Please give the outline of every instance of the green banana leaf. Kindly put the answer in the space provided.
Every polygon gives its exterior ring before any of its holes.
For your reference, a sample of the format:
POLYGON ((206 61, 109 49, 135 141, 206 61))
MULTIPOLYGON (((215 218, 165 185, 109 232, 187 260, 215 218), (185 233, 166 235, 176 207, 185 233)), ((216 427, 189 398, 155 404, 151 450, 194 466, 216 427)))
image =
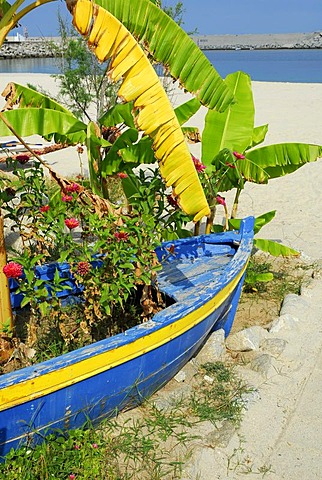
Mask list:
POLYGON ((130 163, 133 168, 141 164, 149 164, 157 162, 157 160, 154 155, 152 147, 152 141, 148 136, 144 136, 139 142, 129 145, 125 148, 120 148, 118 153, 126 164, 130 163))
POLYGON ((252 143, 254 124, 254 114, 255 112, 252 93, 250 76, 240 71, 239 71, 227 76, 225 80, 226 85, 230 88, 234 95, 236 102, 228 107, 225 112, 221 113, 209 110, 208 111, 205 118, 205 125, 202 137, 202 163, 209 166, 213 159, 223 148, 227 148, 233 151, 242 152, 252 143))
POLYGON ((273 256, 299 256, 300 254, 301 253, 291 248, 277 242, 271 240, 265 239, 260 239, 256 238, 255 240, 254 238, 254 247, 264 252, 270 253, 273 256))
POLYGON ((128 127, 135 128, 134 120, 132 113, 133 107, 133 102, 129 102, 124 104, 123 103, 117 104, 108 110, 98 121, 99 124, 109 127, 125 123, 128 127))
MULTIPOLYGON (((69 134, 73 134, 74 140, 77 136, 79 142, 84 140, 86 129, 86 125, 75 117, 64 112, 49 109, 27 108, 23 108, 21 109, 13 110, 2 112, 3 115, 16 131, 23 137, 35 134, 48 138, 55 133, 59 132, 67 138, 69 134)), ((0 121, 0 136, 9 136, 13 134, 4 123, 0 121)))
POLYGON ((106 9, 121 22, 150 53, 155 61, 164 65, 170 72, 172 77, 179 80, 186 90, 196 95, 202 104, 212 109, 223 111, 233 100, 233 95, 213 66, 190 37, 164 12, 149 0, 133 0, 129 1, 111 0, 97 0, 96 3, 106 9))
POLYGON ((253 134, 252 141, 250 147, 251 148, 255 147, 256 146, 264 141, 267 133, 268 131, 268 124, 264 124, 266 125, 259 126, 254 128, 253 130, 253 134))
MULTIPOLYGON (((267 224, 275 217, 276 211, 276 210, 268 212, 267 212, 255 218, 254 225, 254 234, 256 234, 260 231, 263 226, 267 224)), ((241 219, 229 219, 229 228, 239 230, 241 221, 241 219)))
POLYGON ((87 127, 86 132, 86 142, 88 161, 89 168, 91 181, 91 186, 93 193, 104 196, 104 192, 102 184, 100 182, 100 176, 96 173, 100 171, 101 165, 100 145, 97 133, 97 126, 94 122, 90 122, 87 127))
POLYGON ((322 146, 310 144, 296 143, 285 143, 266 146, 247 151, 246 159, 239 160, 238 165, 239 170, 246 180, 256 183, 267 183, 270 178, 276 178, 293 172, 302 166, 307 163, 316 161, 322 154, 322 146))
POLYGON ((192 99, 177 107, 174 110, 180 125, 182 125, 188 121, 200 108, 201 104, 197 98, 192 98, 192 99))
POLYGON ((60 111, 65 113, 71 115, 70 111, 57 102, 46 95, 43 94, 34 89, 30 88, 14 82, 10 82, 6 87, 5 92, 10 93, 10 102, 12 106, 19 105, 19 108, 42 108, 60 111))
POLYGON ((138 131, 135 129, 129 128, 120 135, 108 150, 103 159, 101 163, 101 172, 103 177, 114 174, 117 172, 124 171, 126 168, 125 162, 128 161, 129 163, 126 167, 133 167, 137 166, 131 156, 127 161, 119 153, 121 150, 125 150, 132 147, 134 142, 138 141, 138 131))

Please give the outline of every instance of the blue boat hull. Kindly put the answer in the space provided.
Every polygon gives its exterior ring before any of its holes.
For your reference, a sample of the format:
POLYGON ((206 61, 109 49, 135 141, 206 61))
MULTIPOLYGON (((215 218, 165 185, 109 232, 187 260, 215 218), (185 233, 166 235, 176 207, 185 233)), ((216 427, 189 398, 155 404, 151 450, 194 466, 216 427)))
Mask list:
MULTIPOLYGON (((212 330, 222 328, 229 334, 235 313, 252 244, 252 219, 247 219, 239 236, 226 241, 221 237, 220 250, 228 244, 235 252, 228 263, 220 268, 220 276, 211 271, 198 273, 199 281, 184 270, 178 272, 178 266, 187 259, 186 249, 180 254, 181 242, 173 242, 179 252, 174 258, 174 268, 169 257, 169 245, 165 244, 157 253, 165 267, 160 279, 160 288, 175 300, 174 304, 155 315, 151 321, 133 328, 124 333, 54 359, 0 377, 0 456, 5 455, 9 450, 30 441, 40 441, 43 435, 48 434, 58 428, 65 430, 82 426, 89 420, 94 424, 120 410, 133 407, 162 387, 186 364, 202 345, 212 330), (204 274, 209 280, 204 284, 204 274)), ((188 240, 188 270, 196 270, 198 261, 192 256, 188 240)), ((206 253, 214 247, 208 245, 206 253)))

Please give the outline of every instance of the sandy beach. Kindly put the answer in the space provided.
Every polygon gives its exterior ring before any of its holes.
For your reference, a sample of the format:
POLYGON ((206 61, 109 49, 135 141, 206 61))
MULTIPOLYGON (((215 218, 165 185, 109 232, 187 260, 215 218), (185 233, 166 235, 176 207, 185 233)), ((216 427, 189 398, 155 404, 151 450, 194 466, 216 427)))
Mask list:
MULTIPOLYGON (((259 215, 271 210, 276 210, 276 218, 260 232, 262 237, 280 240, 284 243, 301 251, 307 258, 318 259, 322 257, 320 250, 322 242, 322 215, 320 209, 322 202, 322 160, 318 162, 306 165, 291 175, 270 181, 268 185, 257 185, 248 183, 240 198, 239 216, 259 215)), ((269 123, 269 129, 265 142, 267 144, 286 142, 302 142, 322 144, 322 84, 308 84, 253 82, 253 90, 256 113, 255 126, 269 123)), ((46 74, 0 74, 0 91, 2 92, 8 82, 13 81, 26 85, 30 84, 41 87, 46 91, 56 94, 58 89, 55 79, 46 74)), ((46 155, 46 161, 65 176, 79 173, 79 160, 75 147, 46 155)), ((185 94, 175 87, 170 97, 176 106, 189 99, 189 94, 185 94)), ((201 108, 188 123, 202 129, 206 109, 201 108)), ((199 155, 199 146, 192 146, 192 153, 199 155)), ((232 195, 226 194, 228 205, 232 200, 232 195)), ((86 173, 86 155, 83 154, 84 169, 86 173)), ((0 107, 5 102, 0 98, 0 107)))

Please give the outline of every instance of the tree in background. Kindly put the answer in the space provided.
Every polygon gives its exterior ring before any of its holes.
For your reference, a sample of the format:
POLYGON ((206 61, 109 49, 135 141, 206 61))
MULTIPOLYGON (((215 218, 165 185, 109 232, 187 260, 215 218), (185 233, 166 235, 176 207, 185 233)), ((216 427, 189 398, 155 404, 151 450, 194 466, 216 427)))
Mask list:
POLYGON ((70 26, 64 18, 58 12, 59 28, 59 34, 61 38, 61 44, 58 45, 52 42, 50 45, 55 55, 58 68, 60 73, 52 76, 58 80, 60 86, 58 100, 64 105, 78 118, 82 120, 91 120, 91 114, 97 119, 107 110, 116 104, 117 98, 117 85, 110 83, 106 74, 109 67, 109 63, 102 65, 98 62, 95 56, 87 47, 85 40, 77 35, 73 27, 70 26))

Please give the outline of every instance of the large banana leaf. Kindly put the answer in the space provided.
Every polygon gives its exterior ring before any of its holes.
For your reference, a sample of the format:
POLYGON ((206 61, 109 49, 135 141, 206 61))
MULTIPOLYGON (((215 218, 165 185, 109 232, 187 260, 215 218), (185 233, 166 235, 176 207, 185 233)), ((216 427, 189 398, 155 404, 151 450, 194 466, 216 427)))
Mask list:
POLYGON ((70 111, 68 110, 60 104, 49 97, 33 89, 14 82, 9 82, 2 93, 2 96, 4 96, 7 103, 6 104, 5 108, 13 108, 17 106, 20 108, 28 107, 29 108, 43 108, 55 110, 63 112, 69 115, 71 115, 70 111))
POLYGON ((272 255, 273 256, 283 256, 287 257, 290 256, 299 256, 300 254, 301 253, 285 245, 279 243, 272 240, 255 238, 254 241, 254 247, 264 252, 266 252, 272 255))
POLYGON ((208 110, 205 120, 205 125, 202 136, 202 162, 208 167, 213 159, 222 149, 227 148, 233 151, 243 152, 252 142, 254 123, 254 112, 255 112, 252 93, 250 76, 240 71, 239 71, 227 76, 225 80, 226 85, 230 88, 234 95, 237 103, 232 104, 222 113, 210 110, 208 110))
MULTIPOLYGON (((82 122, 71 115, 56 110, 32 108, 24 108, 20 109, 2 112, 2 114, 19 134, 23 137, 35 134, 45 137, 49 137, 56 132, 59 132, 67 138, 70 134, 78 142, 83 142, 86 136, 86 125, 82 122)), ((0 136, 11 136, 12 132, 4 123, 0 121, 0 136)))
MULTIPOLYGON (((7 85, 2 94, 5 98, 7 102, 5 108, 11 109, 18 106, 18 109, 10 110, 3 113, 15 130, 22 136, 26 136, 34 134, 38 134, 47 139, 53 138, 56 143, 66 143, 72 145, 85 142, 86 136, 86 125, 80 121, 65 108, 60 104, 49 97, 28 87, 12 82, 7 85)), ((0 122, 0 136, 13 135, 2 122, 0 122)))
POLYGON ((202 104, 212 109, 223 110, 234 100, 231 92, 210 62, 193 41, 169 16, 149 0, 97 0, 96 2, 118 19, 127 29, 151 54, 156 62, 162 63, 170 72, 173 77, 179 80, 185 89, 197 96, 202 104))
MULTIPOLYGON (((118 95, 128 102, 133 101, 134 106, 139 112, 135 119, 137 127, 152 138, 155 155, 159 162, 161 174, 165 179, 168 186, 173 186, 175 195, 177 195, 183 209, 186 213, 194 215, 195 222, 210 212, 207 201, 182 133, 180 126, 169 101, 153 68, 143 51, 134 38, 120 22, 111 13, 87 0, 78 0, 72 11, 74 26, 87 40, 99 60, 104 61, 111 57, 109 76, 113 82, 121 81, 118 95)), ((131 13, 135 11, 132 5, 131 13)))
POLYGON ((296 143, 284 143, 282 144, 270 145, 247 151, 247 157, 243 160, 239 160, 238 165, 239 170, 246 180, 256 183, 267 183, 270 178, 276 178, 293 172, 302 166, 306 163, 313 162, 322 156, 322 146, 310 144, 296 143))

